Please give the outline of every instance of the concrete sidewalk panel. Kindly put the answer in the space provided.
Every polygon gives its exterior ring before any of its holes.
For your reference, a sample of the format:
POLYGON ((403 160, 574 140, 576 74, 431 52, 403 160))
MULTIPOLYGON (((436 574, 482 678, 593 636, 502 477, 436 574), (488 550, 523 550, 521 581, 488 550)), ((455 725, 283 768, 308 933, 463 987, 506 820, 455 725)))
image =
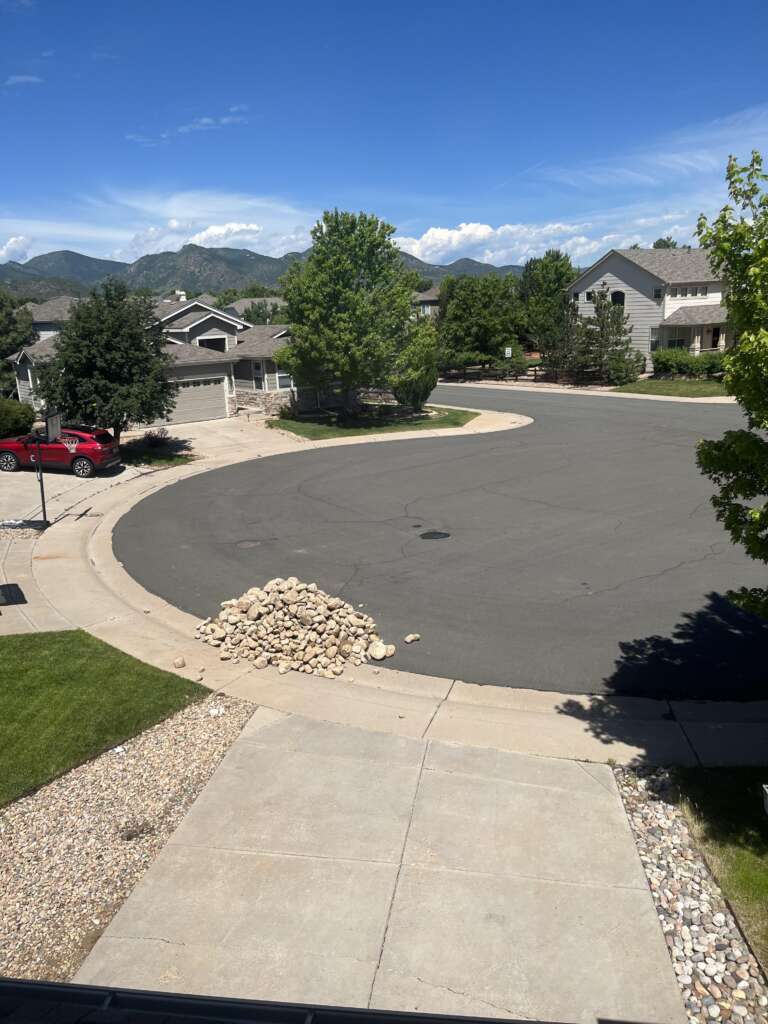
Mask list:
POLYGON ((270 725, 264 726, 256 715, 246 726, 241 734, 243 739, 250 739, 263 746, 272 747, 285 751, 297 751, 308 754, 418 768, 422 761, 426 744, 422 741, 390 734, 354 728, 293 715, 288 717, 282 716, 270 725))
POLYGON ((604 763, 611 759, 618 763, 693 764, 696 760, 679 725, 675 722, 626 719, 611 719, 608 723, 597 718, 585 720, 568 714, 541 713, 456 704, 448 701, 440 707, 426 734, 425 738, 551 757, 559 757, 604 763))
POLYGON ((646 890, 577 885, 531 879, 522 885, 519 880, 461 872, 405 867, 400 876, 381 965, 374 986, 371 1006, 384 1009, 515 1017, 590 1024, 599 1020, 637 1021, 646 1024, 682 1024, 686 1017, 649 895, 646 890))
POLYGON ((719 724, 710 722, 688 722, 684 727, 687 735, 701 762, 705 765, 715 766, 764 765, 768 764, 768 722, 727 722, 719 724))
POLYGON ((598 782, 572 791, 426 770, 422 777, 404 857, 405 864, 465 871, 488 872, 503 876, 532 876, 570 882, 583 882, 646 889, 645 879, 620 800, 613 788, 603 788, 598 782))
POLYGON ((327 757, 260 746, 256 741, 244 739, 235 744, 169 842, 186 846, 207 846, 215 835, 219 844, 231 849, 390 862, 399 860, 418 779, 419 767, 404 767, 369 761, 327 757))
POLYGON ((168 846, 117 915, 77 976, 80 982, 279 999, 329 998, 330 1002, 345 999, 364 1006, 379 953, 396 874, 396 866, 321 859, 248 854, 216 849, 192 849, 168 846))

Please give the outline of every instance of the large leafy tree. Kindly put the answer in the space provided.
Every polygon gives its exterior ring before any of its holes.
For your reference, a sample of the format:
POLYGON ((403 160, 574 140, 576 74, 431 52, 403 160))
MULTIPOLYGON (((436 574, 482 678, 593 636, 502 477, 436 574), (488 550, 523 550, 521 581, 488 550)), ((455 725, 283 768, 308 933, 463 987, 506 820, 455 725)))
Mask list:
POLYGON ((285 315, 283 306, 277 303, 271 302, 267 299, 260 299, 253 302, 245 309, 242 315, 244 320, 252 324, 282 323, 281 316, 285 315))
POLYGON ((166 375, 172 360, 165 350, 165 339, 153 312, 153 301, 145 296, 132 295, 123 281, 109 280, 74 306, 70 320, 63 326, 57 342, 55 355, 39 368, 39 391, 47 405, 63 412, 68 418, 110 427, 117 441, 130 423, 145 423, 166 415, 174 407, 176 388, 166 375))
POLYGON ((577 272, 566 253, 556 249, 550 249, 541 257, 530 258, 524 265, 519 286, 520 298, 525 308, 525 331, 530 343, 541 350, 552 349, 558 345, 562 331, 564 311, 568 302, 567 288, 574 279, 577 272))
POLYGON ((511 347, 514 354, 519 352, 519 337, 523 316, 516 279, 512 274, 502 277, 490 274, 482 277, 448 277, 441 283, 439 325, 440 363, 446 367, 467 365, 472 363, 487 364, 502 359, 506 347, 511 347))
MULTIPOLYGON (((747 429, 727 431, 720 440, 700 442, 698 449, 698 465, 720 487, 712 500, 716 513, 735 543, 741 543, 752 558, 768 563, 768 442, 764 436, 768 426, 768 196, 762 156, 754 150, 749 163, 742 165, 731 156, 726 174, 731 201, 711 224, 702 214, 696 231, 701 244, 708 249, 712 268, 728 282, 725 298, 729 320, 739 340, 735 349, 725 357, 725 385, 746 413, 747 429)), ((743 605, 768 617, 768 589, 760 588, 730 595, 743 605)))
POLYGON ((27 309, 19 305, 17 299, 4 289, 0 289, 0 395, 7 391, 13 383, 13 370, 8 358, 23 347, 33 344, 37 339, 31 314, 27 309))
POLYGON ((346 406, 351 411, 355 406, 358 389, 387 383, 395 355, 407 340, 412 324, 411 296, 418 278, 406 269, 392 238, 395 228, 371 214, 327 210, 312 231, 313 248, 306 261, 292 265, 282 279, 284 297, 287 301, 287 319, 291 326, 291 341, 275 358, 300 384, 321 387, 340 383, 346 406))

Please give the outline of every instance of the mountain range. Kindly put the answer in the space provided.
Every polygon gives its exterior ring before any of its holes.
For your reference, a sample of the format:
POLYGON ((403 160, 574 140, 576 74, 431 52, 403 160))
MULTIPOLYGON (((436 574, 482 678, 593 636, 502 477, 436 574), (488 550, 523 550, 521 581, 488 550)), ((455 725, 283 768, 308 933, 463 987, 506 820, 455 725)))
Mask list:
MULTIPOLYGON (((122 279, 132 288, 163 292, 178 288, 194 293, 203 291, 217 293, 225 289, 242 288, 255 282, 274 287, 291 264, 306 259, 310 251, 289 253, 277 258, 259 254, 247 249, 212 248, 189 244, 177 251, 145 255, 131 263, 91 257, 67 249, 35 256, 23 263, 12 261, 0 265, 0 285, 18 296, 37 301, 61 294, 84 295, 105 278, 112 276, 122 279)), ((438 284, 445 276, 501 274, 520 274, 522 268, 515 265, 497 266, 466 258, 444 265, 427 263, 407 253, 402 253, 403 261, 408 268, 438 284)))

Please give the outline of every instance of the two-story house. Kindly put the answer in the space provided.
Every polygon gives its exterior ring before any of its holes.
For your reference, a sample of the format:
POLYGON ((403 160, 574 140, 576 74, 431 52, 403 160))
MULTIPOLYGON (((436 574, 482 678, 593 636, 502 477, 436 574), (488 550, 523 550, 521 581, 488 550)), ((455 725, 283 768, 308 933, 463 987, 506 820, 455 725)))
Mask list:
POLYGON ((612 249, 581 274, 569 287, 570 296, 578 305, 579 314, 586 317, 593 313, 593 295, 598 289, 607 288, 612 302, 622 306, 628 316, 633 346, 646 357, 649 370, 655 349, 670 347, 685 348, 694 353, 724 349, 733 343, 733 333, 727 322, 727 313, 723 304, 724 284, 712 270, 707 253, 704 249, 612 249))
MULTIPOLYGON (((239 408, 271 414, 297 399, 297 392, 290 376, 282 372, 273 358, 290 337, 287 324, 252 325, 233 313, 216 309, 213 296, 203 295, 189 301, 181 292, 155 303, 154 311, 167 340, 166 350, 172 359, 168 374, 177 385, 176 405, 167 421, 172 424, 222 418, 233 415, 239 408)), ((60 327, 69 320, 75 299, 63 296, 44 303, 29 305, 39 340, 10 357, 15 370, 17 394, 20 400, 41 408, 41 403, 36 392, 36 365, 53 355, 60 327)))

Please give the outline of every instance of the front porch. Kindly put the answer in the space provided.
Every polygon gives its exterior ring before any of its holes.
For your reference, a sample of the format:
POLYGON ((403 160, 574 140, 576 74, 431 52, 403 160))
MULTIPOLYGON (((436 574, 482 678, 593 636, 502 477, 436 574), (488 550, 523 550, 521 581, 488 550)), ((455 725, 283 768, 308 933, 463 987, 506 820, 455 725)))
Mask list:
POLYGON ((734 343, 733 333, 728 324, 726 310, 717 304, 692 307, 680 307, 660 323, 659 327, 651 330, 650 347, 652 353, 658 349, 671 348, 682 348, 696 355, 704 352, 723 351, 734 343))

